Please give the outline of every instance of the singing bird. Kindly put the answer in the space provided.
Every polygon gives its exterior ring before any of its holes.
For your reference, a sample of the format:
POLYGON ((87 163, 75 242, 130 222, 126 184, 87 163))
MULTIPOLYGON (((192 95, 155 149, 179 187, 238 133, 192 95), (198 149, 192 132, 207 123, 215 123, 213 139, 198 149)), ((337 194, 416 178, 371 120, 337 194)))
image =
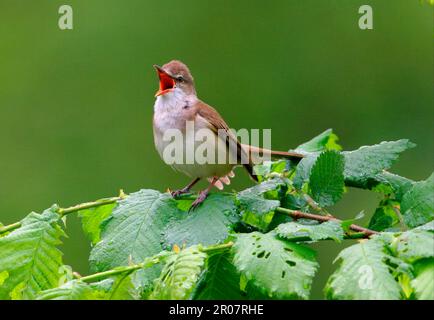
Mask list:
POLYGON ((193 78, 189 69, 185 64, 177 60, 173 60, 162 66, 154 65, 159 78, 159 89, 155 95, 156 99, 154 106, 153 126, 154 142, 158 152, 165 163, 164 151, 173 141, 164 136, 167 129, 175 129, 182 133, 182 148, 187 149, 186 144, 191 143, 194 152, 201 142, 191 141, 187 139, 195 139, 194 135, 186 134, 187 123, 191 121, 195 133, 200 130, 204 131, 214 138, 206 142, 214 144, 210 148, 215 148, 215 152, 225 152, 225 162, 218 161, 204 163, 195 159, 187 164, 184 156, 183 161, 173 161, 169 164, 177 171, 181 172, 193 179, 187 186, 179 190, 170 192, 174 198, 189 191, 201 179, 206 179, 210 182, 208 187, 200 192, 190 209, 194 209, 205 200, 212 187, 223 188, 223 183, 228 184, 233 176, 232 168, 237 165, 243 165, 253 180, 257 181, 253 171, 253 159, 257 154, 288 158, 297 162, 302 158, 302 154, 291 152, 274 151, 240 143, 235 135, 230 131, 228 126, 219 113, 212 107, 200 100, 197 95, 193 78), (238 161, 229 161, 230 156, 238 161), (226 136, 220 134, 223 130, 226 136))

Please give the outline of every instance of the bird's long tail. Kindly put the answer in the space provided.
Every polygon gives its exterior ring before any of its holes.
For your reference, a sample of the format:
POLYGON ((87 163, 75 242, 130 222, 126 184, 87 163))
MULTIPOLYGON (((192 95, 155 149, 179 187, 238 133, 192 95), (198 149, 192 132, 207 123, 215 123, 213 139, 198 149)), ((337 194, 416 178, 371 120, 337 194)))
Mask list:
MULTIPOLYGON (((296 152, 292 152, 276 151, 267 149, 244 144, 240 144, 244 150, 249 156, 249 163, 243 165, 246 169, 251 177, 254 181, 258 181, 257 177, 254 173, 253 166, 254 168, 254 163, 259 163, 260 157, 265 158, 267 157, 272 158, 284 158, 289 159, 297 163, 305 156, 296 152)), ((230 183, 230 179, 235 176, 233 170, 227 175, 222 177, 215 183, 215 187, 221 190, 224 188, 224 184, 229 185, 230 183)), ((212 181, 212 177, 208 178, 209 183, 212 181)))
POLYGON ((278 151, 262 148, 244 144, 242 144, 242 146, 246 152, 247 152, 254 163, 258 163, 260 158, 268 157, 271 158, 282 158, 289 159, 297 163, 304 157, 304 155, 296 152, 292 152, 278 151))

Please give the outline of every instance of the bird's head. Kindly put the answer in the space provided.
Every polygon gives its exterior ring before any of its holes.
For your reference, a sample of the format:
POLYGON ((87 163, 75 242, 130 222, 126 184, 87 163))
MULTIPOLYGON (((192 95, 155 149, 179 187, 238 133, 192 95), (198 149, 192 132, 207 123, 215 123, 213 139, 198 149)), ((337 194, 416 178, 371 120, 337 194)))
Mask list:
POLYGON ((161 67, 157 65, 153 65, 156 70, 159 78, 159 89, 155 95, 156 97, 168 94, 172 92, 179 91, 186 95, 196 94, 194 85, 194 81, 189 69, 185 64, 177 60, 172 60, 166 64, 161 67))

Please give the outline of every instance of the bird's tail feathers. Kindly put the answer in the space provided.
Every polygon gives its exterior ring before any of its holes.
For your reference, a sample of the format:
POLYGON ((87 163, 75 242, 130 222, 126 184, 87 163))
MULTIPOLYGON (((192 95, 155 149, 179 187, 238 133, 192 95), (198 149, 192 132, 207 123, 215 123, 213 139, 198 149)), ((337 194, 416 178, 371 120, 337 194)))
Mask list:
POLYGON ((254 163, 258 163, 257 162, 258 157, 262 157, 267 156, 273 158, 284 158, 289 159, 297 163, 304 157, 304 155, 296 152, 292 152, 278 151, 253 146, 244 144, 242 146, 248 153, 250 157, 253 161, 254 163))

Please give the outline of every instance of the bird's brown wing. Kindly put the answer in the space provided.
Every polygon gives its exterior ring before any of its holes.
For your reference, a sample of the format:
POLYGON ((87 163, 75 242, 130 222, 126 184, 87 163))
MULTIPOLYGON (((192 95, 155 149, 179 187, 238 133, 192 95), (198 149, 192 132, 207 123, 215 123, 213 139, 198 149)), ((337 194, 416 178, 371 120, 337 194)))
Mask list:
POLYGON ((253 180, 257 181, 257 178, 253 171, 253 164, 250 156, 247 156, 246 151, 236 137, 230 130, 227 124, 216 110, 212 107, 201 101, 198 101, 195 105, 195 113, 206 120, 209 124, 209 129, 213 131, 218 136, 218 130, 224 130, 226 134, 226 143, 228 150, 232 144, 236 146, 237 161, 245 167, 253 180), (249 163, 242 163, 241 159, 243 156, 247 157, 249 163))

